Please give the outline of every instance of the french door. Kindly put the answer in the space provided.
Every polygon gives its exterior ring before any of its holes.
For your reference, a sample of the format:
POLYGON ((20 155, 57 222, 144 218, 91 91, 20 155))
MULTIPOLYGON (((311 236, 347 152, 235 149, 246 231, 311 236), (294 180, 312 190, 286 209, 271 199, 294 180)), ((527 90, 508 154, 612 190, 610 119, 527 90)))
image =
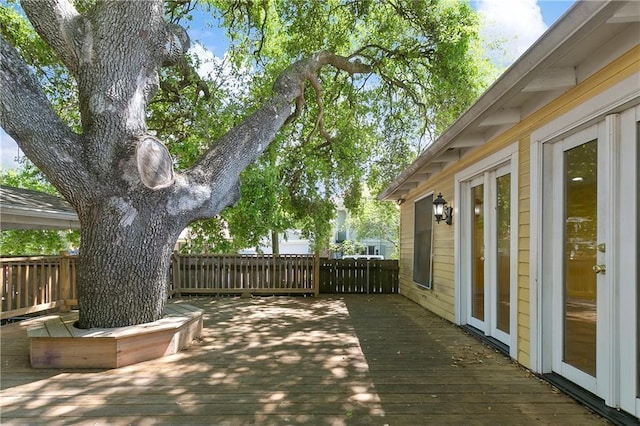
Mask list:
POLYGON ((553 303, 553 370, 590 391, 598 394, 598 377, 603 374, 609 361, 608 345, 601 341, 606 338, 608 326, 608 288, 610 275, 606 272, 608 264, 609 232, 606 209, 610 206, 608 199, 608 165, 604 143, 604 126, 600 124, 575 134, 553 145, 553 187, 552 208, 554 245, 552 251, 554 292, 553 303))
POLYGON ((640 283, 638 265, 640 261, 640 202, 638 192, 640 188, 640 107, 633 107, 621 113, 608 115, 599 122, 564 138, 544 144, 543 155, 542 232, 542 324, 550 317, 543 339, 543 368, 558 374, 600 397, 608 404, 640 417, 640 283))
POLYGON ((512 192, 513 188, 510 163, 486 172, 463 184, 465 200, 463 234, 468 235, 466 243, 466 269, 470 284, 467 289, 467 315, 466 322, 508 346, 512 346, 514 302, 515 270, 513 266, 514 257, 512 249, 515 245, 513 241, 512 228, 514 206, 512 192))

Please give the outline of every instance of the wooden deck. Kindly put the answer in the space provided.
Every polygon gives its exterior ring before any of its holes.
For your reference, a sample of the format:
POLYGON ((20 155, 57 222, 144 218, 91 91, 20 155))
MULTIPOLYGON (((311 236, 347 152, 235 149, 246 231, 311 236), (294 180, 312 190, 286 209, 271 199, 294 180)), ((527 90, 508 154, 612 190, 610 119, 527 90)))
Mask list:
POLYGON ((205 309, 203 338, 178 354, 113 370, 34 370, 29 365, 26 327, 34 321, 2 326, 1 331, 1 373, 0 422, 4 425, 66 424, 117 425, 193 424, 206 425, 270 425, 275 424, 348 425, 474 425, 601 425, 607 422, 475 339, 399 295, 377 295, 306 298, 251 298, 187 299, 183 301, 205 309))

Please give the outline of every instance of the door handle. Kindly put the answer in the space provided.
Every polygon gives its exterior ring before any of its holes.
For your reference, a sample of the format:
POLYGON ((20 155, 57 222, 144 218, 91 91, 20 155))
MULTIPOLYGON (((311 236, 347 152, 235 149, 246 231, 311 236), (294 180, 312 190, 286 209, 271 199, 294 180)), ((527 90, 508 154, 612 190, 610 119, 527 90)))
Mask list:
POLYGON ((606 268, 604 264, 600 265, 595 264, 592 268, 595 273, 600 273, 604 274, 606 272, 606 268))

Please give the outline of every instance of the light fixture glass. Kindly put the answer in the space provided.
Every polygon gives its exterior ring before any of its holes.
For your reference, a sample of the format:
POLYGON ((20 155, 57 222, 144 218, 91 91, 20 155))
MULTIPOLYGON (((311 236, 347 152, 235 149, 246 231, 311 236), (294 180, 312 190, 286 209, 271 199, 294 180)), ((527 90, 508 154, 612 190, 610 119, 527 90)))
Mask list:
POLYGON ((448 225, 451 225, 452 215, 452 208, 447 206, 447 201, 443 198, 440 192, 433 203, 434 215, 436 222, 439 224, 441 220, 445 220, 448 225))

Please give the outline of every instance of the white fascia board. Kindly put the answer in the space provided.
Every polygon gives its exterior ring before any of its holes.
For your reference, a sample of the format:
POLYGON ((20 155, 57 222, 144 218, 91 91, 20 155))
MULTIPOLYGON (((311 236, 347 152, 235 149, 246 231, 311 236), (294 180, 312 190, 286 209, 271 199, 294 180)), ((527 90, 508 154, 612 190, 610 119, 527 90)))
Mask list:
POLYGON ((574 67, 563 67, 561 68, 551 68, 545 71, 528 83, 522 91, 525 92, 530 92, 551 91, 559 89, 566 89, 575 86, 577 83, 576 72, 574 67))
POLYGON ((78 217, 76 213, 55 211, 38 209, 27 208, 13 207, 1 206, 0 211, 3 214, 11 214, 19 216, 29 216, 47 218, 62 218, 66 220, 73 220, 77 221, 78 217))
POLYGON ((521 113, 520 108, 508 108, 499 110, 493 113, 484 119, 478 125, 482 127, 497 126, 501 126, 507 124, 513 124, 518 123, 521 119, 521 113))

